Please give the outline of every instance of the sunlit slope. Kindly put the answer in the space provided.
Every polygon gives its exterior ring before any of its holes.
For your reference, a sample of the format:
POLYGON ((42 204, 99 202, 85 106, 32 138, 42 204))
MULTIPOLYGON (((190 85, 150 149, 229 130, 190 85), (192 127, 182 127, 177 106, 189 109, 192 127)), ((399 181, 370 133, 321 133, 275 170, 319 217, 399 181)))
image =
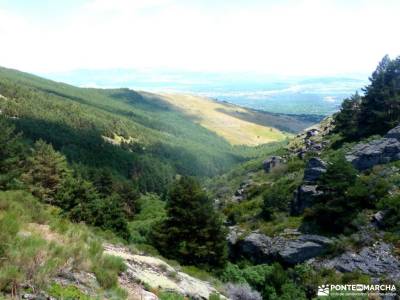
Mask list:
POLYGON ((198 123, 204 127, 216 133, 234 145, 243 145, 254 146, 276 141, 281 141, 287 138, 290 134, 271 127, 258 124, 240 118, 234 115, 239 113, 250 114, 255 114, 244 108, 212 100, 204 97, 186 94, 168 93, 161 94, 163 99, 193 118, 198 123))

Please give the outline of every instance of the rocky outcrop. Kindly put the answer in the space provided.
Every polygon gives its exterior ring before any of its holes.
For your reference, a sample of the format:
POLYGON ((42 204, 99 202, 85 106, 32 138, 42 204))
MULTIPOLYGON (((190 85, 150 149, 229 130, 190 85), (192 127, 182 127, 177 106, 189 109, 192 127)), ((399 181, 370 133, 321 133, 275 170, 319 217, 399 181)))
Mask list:
POLYGON ((295 216, 303 213, 305 209, 312 206, 314 202, 315 198, 322 194, 322 192, 317 190, 317 185, 308 185, 304 184, 300 186, 299 186, 295 192, 294 195, 293 199, 291 203, 291 209, 290 213, 295 216))
POLYGON ((239 187, 234 193, 231 200, 234 202, 240 202, 247 199, 247 192, 248 190, 254 183, 252 179, 247 179, 240 183, 239 187))
POLYGON ((273 156, 267 159, 263 162, 263 167, 266 173, 269 173, 274 169, 280 166, 284 161, 282 157, 278 156, 273 156))
POLYGON ((307 163, 304 172, 303 184, 298 187, 294 194, 293 199, 291 203, 291 215, 299 215, 303 213, 305 209, 312 206, 315 198, 319 196, 322 192, 318 190, 318 186, 316 185, 316 181, 326 172, 327 168, 327 163, 321 159, 317 157, 312 157, 307 163))
POLYGON ((279 248, 279 255, 284 263, 291 265, 301 263, 311 258, 317 257, 323 255, 327 250, 333 241, 328 238, 323 236, 317 235, 303 234, 305 235, 300 235, 297 239, 289 240, 285 240, 279 248))
POLYGON ((371 141, 372 142, 358 144, 346 155, 346 159, 353 164, 354 167, 360 171, 368 169, 374 166, 379 164, 383 164, 398 160, 400 159, 400 125, 391 130, 386 134, 384 138, 379 139, 371 141))
POLYGON ((378 228, 384 228, 385 224, 385 221, 384 221, 386 213, 385 211, 377 211, 372 217, 372 225, 376 226, 378 228))
POLYGON ((250 259, 257 263, 269 263, 276 258, 276 250, 273 246, 273 240, 269 237, 265 235, 255 232, 253 232, 247 236, 242 240, 240 240, 237 248, 235 249, 239 250, 240 255, 250 259))
POLYGON ((394 129, 389 130, 385 136, 385 138, 393 138, 399 140, 400 140, 400 125, 393 128, 394 129))
MULTIPOLYGON (((104 245, 106 255, 107 254, 117 256, 123 258, 127 266, 127 270, 119 276, 124 279, 125 285, 129 285, 128 283, 142 282, 152 287, 176 292, 192 299, 208 299, 210 294, 214 293, 218 293, 214 287, 209 283, 193 277, 174 268, 161 259, 143 255, 133 254, 127 247, 117 246, 109 244, 104 245)), ((222 300, 226 298, 221 295, 222 300)))
POLYGON ((327 163, 325 162, 321 159, 317 157, 313 157, 307 162, 304 173, 304 177, 303 181, 308 182, 314 182, 318 180, 325 172, 326 174, 327 167, 327 163))
POLYGON ((251 260, 256 263, 270 263, 275 261, 279 261, 287 265, 294 265, 305 261, 311 258, 317 257, 324 254, 332 243, 331 239, 317 235, 301 234, 294 237, 284 236, 270 237, 257 232, 253 232, 244 237, 239 237, 236 230, 234 239, 230 238, 228 241, 230 252, 233 257, 244 257, 251 260))
POLYGON ((400 260, 392 254, 393 248, 391 245, 384 243, 377 243, 372 246, 362 248, 359 252, 346 252, 341 255, 331 259, 318 262, 313 262, 313 265, 317 267, 329 268, 333 268, 340 272, 346 273, 347 272, 353 272, 358 271, 364 274, 367 274, 373 277, 386 277, 398 283, 400 279, 400 260))
POLYGON ((307 131, 306 132, 306 137, 308 137, 309 138, 317 135, 320 134, 320 130, 316 128, 313 128, 307 131))
POLYGON ((365 144, 359 144, 354 147, 350 153, 346 155, 346 159, 353 164, 354 167, 360 171, 368 169, 376 165, 388 163, 400 159, 400 143, 397 139, 389 138, 384 138, 375 140, 365 144))

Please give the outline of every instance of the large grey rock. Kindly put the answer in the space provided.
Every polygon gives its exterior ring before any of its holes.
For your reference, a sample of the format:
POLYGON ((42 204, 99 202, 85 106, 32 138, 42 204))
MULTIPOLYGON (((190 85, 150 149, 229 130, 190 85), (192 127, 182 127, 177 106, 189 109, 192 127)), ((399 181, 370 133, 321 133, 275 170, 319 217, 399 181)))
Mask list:
POLYGON ((346 252, 339 256, 328 260, 324 260, 313 264, 317 266, 325 268, 333 268, 342 273, 359 271, 360 272, 375 277, 383 276, 398 282, 400 279, 400 262, 398 258, 394 256, 392 252, 393 250, 391 245, 384 243, 378 243, 372 246, 362 248, 360 252, 346 252))
POLYGON ((307 162, 304 173, 304 181, 310 182, 314 182, 320 178, 325 172, 326 174, 327 167, 327 163, 320 159, 321 158, 313 157, 307 162))
POLYGON ((400 140, 400 125, 388 131, 386 135, 385 134, 385 138, 394 138, 398 140, 400 140))
POLYGON ((279 261, 287 265, 293 265, 304 262, 309 259, 323 255, 332 243, 331 239, 321 236, 304 234, 293 237, 284 236, 270 237, 257 232, 254 232, 243 238, 228 238, 228 242, 229 248, 234 250, 229 252, 235 254, 235 257, 244 257, 251 260, 256 263, 270 263, 274 261, 279 261))
POLYGON ((241 255, 250 259, 257 263, 269 263, 275 258, 276 252, 272 244, 272 239, 266 235, 254 232, 244 238, 240 243, 238 249, 241 255))
POLYGON ((294 196, 291 205, 291 215, 299 215, 303 213, 306 207, 307 208, 308 208, 312 206, 315 200, 315 198, 322 194, 322 191, 317 190, 317 185, 309 185, 305 184, 298 187, 294 194, 294 196))
POLYGON ((346 155, 346 159, 353 164, 354 167, 359 170, 365 170, 379 164, 383 164, 398 160, 400 159, 400 141, 395 138, 381 138, 370 142, 365 144, 359 144, 354 147, 351 152, 346 155))
POLYGON ((263 167, 266 173, 270 173, 274 168, 276 168, 281 165, 284 161, 282 157, 278 156, 273 156, 267 159, 263 162, 263 167))
POLYGON ((372 217, 372 224, 376 226, 378 228, 383 228, 385 225, 384 221, 385 215, 386 214, 385 211, 377 211, 372 217))
POLYGON ((305 261, 312 258, 317 257, 324 254, 330 246, 332 244, 332 240, 326 237, 317 235, 310 235, 306 234, 300 236, 296 239, 290 240, 286 240, 280 247, 278 253, 283 262, 290 265, 294 265, 305 261))

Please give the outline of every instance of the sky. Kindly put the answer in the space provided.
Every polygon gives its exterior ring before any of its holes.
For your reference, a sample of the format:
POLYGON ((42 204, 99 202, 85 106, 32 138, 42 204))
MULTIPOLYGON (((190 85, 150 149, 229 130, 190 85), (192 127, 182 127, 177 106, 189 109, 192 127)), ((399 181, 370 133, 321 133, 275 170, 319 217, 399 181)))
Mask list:
POLYGON ((400 54, 400 41, 398 37, 400 4, 397 0, 190 0, 0 0, 0 65, 33 73, 62 72, 80 69, 156 69, 227 73, 232 72, 247 72, 278 75, 307 75, 370 74, 384 54, 394 57, 400 54))

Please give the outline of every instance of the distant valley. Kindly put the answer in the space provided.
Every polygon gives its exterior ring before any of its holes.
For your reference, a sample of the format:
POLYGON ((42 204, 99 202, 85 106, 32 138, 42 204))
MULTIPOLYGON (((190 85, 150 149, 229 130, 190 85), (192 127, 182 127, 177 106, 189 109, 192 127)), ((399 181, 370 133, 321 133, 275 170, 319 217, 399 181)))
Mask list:
POLYGON ((115 69, 111 70, 80 70, 61 73, 39 74, 50 79, 85 87, 92 87, 109 88, 122 87, 157 92, 163 91, 191 93, 212 98, 222 102, 227 102, 250 108, 271 112, 288 114, 329 115, 338 110, 342 100, 363 87, 368 83, 368 75, 357 74, 349 76, 323 77, 282 77, 259 74, 235 73, 231 74, 201 73, 155 70, 142 70, 115 69))

